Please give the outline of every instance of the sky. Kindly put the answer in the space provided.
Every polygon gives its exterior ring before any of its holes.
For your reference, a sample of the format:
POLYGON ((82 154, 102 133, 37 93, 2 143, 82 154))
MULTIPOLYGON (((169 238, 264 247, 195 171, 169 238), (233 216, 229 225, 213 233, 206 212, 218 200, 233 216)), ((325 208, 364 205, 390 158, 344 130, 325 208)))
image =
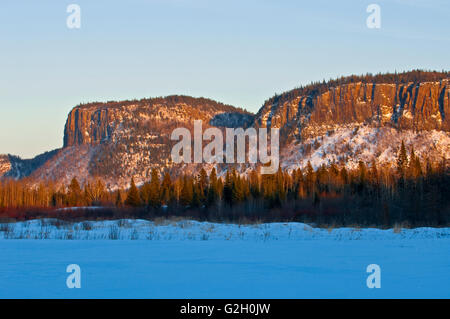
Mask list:
POLYGON ((272 0, 129 0, 125 1, 77 0, 62 1, 2 0, 0 4, 0 154, 13 154, 29 158, 46 151, 62 147, 64 126, 68 112, 79 103, 98 101, 119 100, 180 94, 209 98, 256 112, 267 99, 274 95, 314 81, 348 75, 417 69, 450 70, 450 0, 328 1, 272 0), (67 28, 67 7, 71 4, 79 4, 81 11, 81 28, 67 28), (367 28, 366 20, 371 13, 366 12, 367 6, 374 3, 380 5, 381 28, 367 28))

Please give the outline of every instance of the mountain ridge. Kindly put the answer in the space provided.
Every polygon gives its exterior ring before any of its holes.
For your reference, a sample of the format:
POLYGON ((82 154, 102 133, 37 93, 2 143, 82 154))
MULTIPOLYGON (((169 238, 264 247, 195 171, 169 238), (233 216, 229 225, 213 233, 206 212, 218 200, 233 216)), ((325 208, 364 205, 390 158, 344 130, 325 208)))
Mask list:
MULTIPOLYGON (((12 173, 4 156, 0 160, 0 176, 34 180, 53 179, 65 181, 75 176, 83 181, 95 176, 105 178, 110 188, 127 186, 131 177, 135 177, 139 184, 148 180, 151 168, 168 169, 175 173, 195 173, 201 165, 174 165, 169 161, 171 145, 170 132, 180 126, 191 128, 193 119, 203 120, 204 127, 280 127, 280 163, 285 170, 303 166, 310 160, 315 168, 333 163, 354 166, 359 160, 387 163, 396 151, 401 140, 405 140, 406 146, 417 148, 419 157, 428 158, 435 162, 450 155, 450 73, 414 70, 406 73, 357 76, 351 76, 294 89, 268 99, 255 115, 245 110, 208 99, 178 95, 138 100, 95 102, 77 105, 69 112, 64 131, 64 145, 62 149, 53 151, 51 156, 33 170, 12 173)), ((244 174, 249 165, 238 165, 238 170, 244 174)), ((15 163, 21 163, 16 157, 15 163)))

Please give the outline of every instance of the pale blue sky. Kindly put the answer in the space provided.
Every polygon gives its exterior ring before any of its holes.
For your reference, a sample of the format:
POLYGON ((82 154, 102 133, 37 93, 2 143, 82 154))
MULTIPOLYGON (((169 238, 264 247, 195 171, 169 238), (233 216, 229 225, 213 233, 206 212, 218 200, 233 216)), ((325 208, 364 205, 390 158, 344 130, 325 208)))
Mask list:
POLYGON ((62 146, 64 122, 71 108, 81 102, 115 100, 182 94, 207 97, 256 112, 265 100, 273 95, 313 81, 337 76, 370 72, 401 71, 416 68, 450 70, 450 1, 442 0, 353 1, 233 0, 220 1, 208 0, 154 0, 100 1, 95 0, 45 1, 1 0, 0 8, 0 153, 12 153, 26 158, 62 146), (72 2, 81 6, 81 29, 67 29, 66 24, 66 6, 72 2), (366 8, 371 2, 381 6, 381 29, 367 29, 366 24, 366 8))

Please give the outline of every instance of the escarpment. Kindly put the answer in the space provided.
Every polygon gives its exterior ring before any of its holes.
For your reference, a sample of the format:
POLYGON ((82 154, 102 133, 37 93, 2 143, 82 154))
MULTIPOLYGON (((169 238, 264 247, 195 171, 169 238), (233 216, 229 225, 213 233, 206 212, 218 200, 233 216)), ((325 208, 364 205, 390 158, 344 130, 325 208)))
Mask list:
POLYGON ((130 101, 99 103, 92 103, 75 107, 69 114, 66 122, 64 136, 64 147, 87 144, 96 145, 113 140, 120 131, 141 127, 156 128, 162 133, 167 133, 163 127, 170 128, 172 123, 188 124, 194 119, 201 120, 207 125, 228 126, 239 126, 252 121, 252 115, 246 111, 208 99, 183 96, 170 96, 163 98, 144 99, 137 101, 130 101))
MULTIPOLYGON (((81 104, 71 110, 66 121, 63 148, 29 160, 24 160, 10 155, 0 156, 0 177, 18 179, 25 178, 37 182, 50 179, 67 185, 74 176, 82 183, 96 177, 102 178, 110 189, 127 187, 132 177, 138 185, 149 180, 152 168, 162 172, 168 171, 175 176, 182 174, 197 174, 200 168, 210 169, 215 164, 178 164, 171 162, 171 151, 175 141, 171 140, 171 134, 175 128, 185 127, 192 130, 193 120, 202 120, 203 128, 211 127, 254 128, 265 127, 280 128, 280 164, 283 169, 303 168, 309 161, 314 168, 332 163, 354 167, 359 161, 392 165, 397 155, 399 146, 403 140, 408 149, 414 149, 417 156, 436 165, 450 159, 450 73, 440 72, 428 72, 416 70, 399 74, 386 74, 346 77, 301 87, 275 96, 266 101, 256 115, 235 107, 208 99, 185 96, 174 96, 128 101, 81 104)), ((218 174, 223 175, 228 168, 235 167, 243 174, 252 166, 246 163, 233 165, 217 165, 218 174)))
POLYGON ((276 99, 265 104, 257 115, 256 120, 256 125, 261 126, 276 127, 302 138, 312 137, 315 133, 319 135, 338 126, 356 123, 369 123, 374 126, 380 126, 389 125, 399 129, 450 131, 450 79, 444 79, 437 82, 410 83, 404 84, 376 83, 352 83, 330 88, 325 92, 318 94, 300 95, 280 102, 276 99))

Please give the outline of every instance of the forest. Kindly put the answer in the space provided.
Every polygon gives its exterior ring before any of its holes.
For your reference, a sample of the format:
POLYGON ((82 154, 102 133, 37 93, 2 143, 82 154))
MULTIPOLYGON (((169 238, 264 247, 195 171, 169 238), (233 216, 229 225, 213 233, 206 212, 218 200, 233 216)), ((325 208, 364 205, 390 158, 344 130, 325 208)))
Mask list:
POLYGON ((188 218, 218 222, 252 223, 256 222, 293 221, 312 223, 321 226, 339 226, 392 227, 399 224, 405 227, 434 226, 450 226, 450 171, 444 158, 440 163, 432 164, 427 159, 421 160, 412 149, 407 150, 403 142, 391 165, 378 166, 375 162, 369 163, 359 162, 358 167, 351 169, 333 164, 314 169, 310 162, 303 168, 287 171, 280 168, 276 174, 260 175, 256 169, 242 175, 233 169, 220 178, 214 167, 209 174, 202 168, 197 176, 184 175, 174 179, 168 172, 151 171, 151 179, 138 188, 132 178, 130 188, 108 191, 103 181, 97 178, 82 185, 74 178, 68 186, 60 185, 55 181, 43 182, 36 186, 28 185, 26 181, 4 180, 0 182, 0 218, 20 220, 49 217, 54 218, 86 220, 128 218, 152 219, 158 217, 178 216, 188 218), (63 208, 78 207, 72 211, 63 208))
POLYGON ((375 84, 380 83, 402 84, 413 83, 417 84, 423 82, 433 82, 445 79, 450 78, 450 72, 446 71, 427 71, 418 69, 405 72, 383 73, 372 74, 371 72, 364 75, 354 75, 339 77, 341 78, 313 82, 307 85, 299 87, 281 94, 277 94, 265 101, 264 105, 271 105, 277 103, 281 104, 298 96, 309 96, 314 97, 327 91, 331 88, 352 83, 358 83, 358 82, 375 84))
POLYGON ((93 107, 114 108, 119 108, 130 105, 145 106, 152 107, 158 105, 171 105, 184 104, 192 106, 199 109, 203 109, 207 108, 215 110, 221 110, 227 112, 236 112, 236 110, 244 114, 251 114, 243 108, 236 108, 233 106, 202 97, 197 98, 184 95, 171 95, 165 97, 145 98, 137 100, 137 99, 132 100, 100 102, 98 101, 86 103, 80 103, 77 107, 86 108, 93 107))

